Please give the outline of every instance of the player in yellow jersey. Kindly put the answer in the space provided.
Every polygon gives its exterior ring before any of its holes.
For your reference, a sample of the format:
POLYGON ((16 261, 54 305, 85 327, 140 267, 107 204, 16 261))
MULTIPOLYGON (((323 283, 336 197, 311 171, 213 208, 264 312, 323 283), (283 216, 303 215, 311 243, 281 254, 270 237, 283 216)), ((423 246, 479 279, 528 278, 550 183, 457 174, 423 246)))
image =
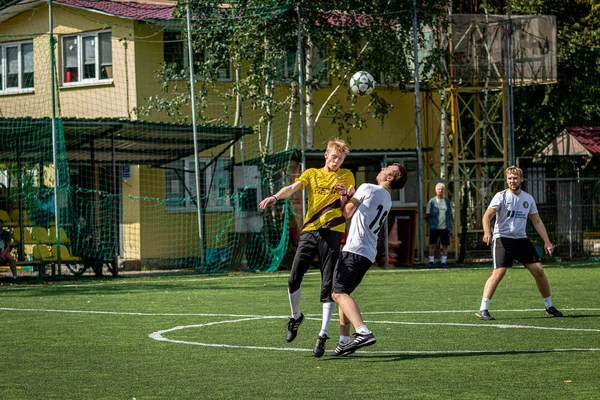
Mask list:
POLYGON ((288 281, 288 292, 292 315, 289 319, 286 339, 289 343, 295 339, 298 328, 304 319, 304 315, 300 312, 301 282, 316 254, 319 260, 322 280, 320 300, 323 304, 323 315, 322 324, 313 353, 316 358, 324 355, 328 329, 335 304, 331 296, 332 288, 333 272, 339 256, 342 235, 345 230, 345 219, 342 214, 342 208, 355 192, 355 178, 350 170, 340 168, 349 150, 345 141, 338 139, 329 141, 324 155, 325 163, 323 168, 309 168, 290 185, 283 188, 274 195, 263 199, 259 205, 262 210, 273 205, 280 199, 289 197, 294 193, 306 187, 308 191, 308 208, 288 281))

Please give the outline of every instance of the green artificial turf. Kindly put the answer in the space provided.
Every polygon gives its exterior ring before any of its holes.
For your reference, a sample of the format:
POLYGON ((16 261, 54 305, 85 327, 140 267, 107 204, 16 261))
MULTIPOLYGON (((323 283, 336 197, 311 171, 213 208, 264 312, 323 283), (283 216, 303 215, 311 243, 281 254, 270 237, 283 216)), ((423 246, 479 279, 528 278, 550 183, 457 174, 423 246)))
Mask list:
POLYGON ((600 281, 600 267, 596 264, 546 267, 555 305, 566 314, 563 319, 545 316, 544 304, 531 275, 523 268, 510 269, 489 306, 495 321, 480 321, 475 315, 490 268, 477 268, 438 270, 372 269, 354 294, 368 326, 375 334, 378 342, 347 357, 328 357, 339 336, 337 313, 330 327, 326 356, 317 360, 310 353, 320 328, 319 273, 311 270, 302 283, 302 310, 307 316, 294 343, 284 341, 289 308, 286 273, 207 276, 146 277, 53 282, 48 284, 0 284, 0 318, 1 356, 0 399, 334 399, 351 398, 374 399, 590 399, 599 397, 600 345, 600 300, 596 282, 600 281))

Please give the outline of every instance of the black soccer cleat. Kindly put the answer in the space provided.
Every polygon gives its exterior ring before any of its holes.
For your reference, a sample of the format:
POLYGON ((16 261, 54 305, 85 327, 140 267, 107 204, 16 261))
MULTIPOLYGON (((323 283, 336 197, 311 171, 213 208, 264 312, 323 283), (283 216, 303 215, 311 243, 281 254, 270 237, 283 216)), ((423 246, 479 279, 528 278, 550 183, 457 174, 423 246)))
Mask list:
POLYGON ((495 318, 491 316, 488 310, 486 308, 485 310, 481 310, 475 313, 475 315, 479 318, 483 320, 494 320, 495 318))
POLYGON ((349 355, 354 353, 354 351, 346 352, 344 352, 344 348, 351 342, 345 343, 338 342, 338 343, 335 349, 328 355, 331 356, 344 356, 349 355))
POLYGON ((339 355, 341 356, 348 355, 353 353, 357 350, 363 347, 370 346, 376 343, 375 336, 371 333, 366 334, 362 334, 354 333, 355 339, 345 345, 339 355))
POLYGON ((326 340, 330 338, 326 335, 322 335, 324 336, 318 335, 316 343, 313 349, 312 355, 319 358, 323 356, 325 352, 326 344, 326 340))
POLYGON ((555 317, 563 317, 563 314, 553 306, 550 306, 552 307, 546 309, 546 314, 551 315, 555 317))
POLYGON ((287 342, 291 342, 295 339, 297 335, 297 331, 300 325, 303 321, 305 316, 301 313, 299 318, 295 319, 292 317, 290 317, 288 323, 288 327, 286 337, 287 342))

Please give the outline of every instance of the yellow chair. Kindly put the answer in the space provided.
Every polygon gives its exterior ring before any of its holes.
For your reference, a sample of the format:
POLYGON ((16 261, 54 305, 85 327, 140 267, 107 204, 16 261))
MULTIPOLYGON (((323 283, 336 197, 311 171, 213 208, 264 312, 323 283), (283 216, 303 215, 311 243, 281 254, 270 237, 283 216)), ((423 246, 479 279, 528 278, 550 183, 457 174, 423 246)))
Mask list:
MULTIPOLYGON (((33 238, 30 231, 26 228, 24 229, 23 242, 25 244, 35 244, 37 243, 33 238)), ((13 233, 13 240, 16 244, 17 243, 21 241, 21 235, 20 226, 19 228, 18 226, 14 228, 13 233)))
MULTIPOLYGON (((69 239, 67 234, 63 228, 59 229, 60 238, 60 242, 66 244, 70 244, 71 240, 69 239)), ((48 235, 50 240, 51 240, 51 243, 56 243, 56 228, 55 226, 51 226, 48 231, 48 235)))
POLYGON ((47 231, 46 228, 38 226, 34 226, 32 229, 32 235, 36 243, 41 244, 51 244, 56 242, 56 240, 52 240, 49 236, 47 231))
MULTIPOLYGON (((13 209, 11 216, 14 223, 18 225, 19 223, 19 210, 17 209, 13 209)), ((29 218, 28 214, 26 210, 23 210, 23 224, 26 226, 31 226, 32 224, 29 218)))
MULTIPOLYGON (((61 261, 65 262, 65 263, 69 262, 72 263, 82 262, 82 258, 80 257, 71 255, 67 247, 66 246, 61 244, 60 247, 60 255, 61 261)), ((58 252, 58 245, 54 244, 53 246, 52 244, 52 254, 55 260, 57 260, 58 252)))
POLYGON ((6 210, 0 209, 0 220, 2 220, 4 221, 4 225, 8 227, 13 227, 17 225, 13 222, 11 220, 6 210))
POLYGON ((56 261, 51 252, 49 247, 47 245, 41 244, 36 244, 33 248, 33 256, 34 260, 39 261, 46 263, 52 263, 56 261))

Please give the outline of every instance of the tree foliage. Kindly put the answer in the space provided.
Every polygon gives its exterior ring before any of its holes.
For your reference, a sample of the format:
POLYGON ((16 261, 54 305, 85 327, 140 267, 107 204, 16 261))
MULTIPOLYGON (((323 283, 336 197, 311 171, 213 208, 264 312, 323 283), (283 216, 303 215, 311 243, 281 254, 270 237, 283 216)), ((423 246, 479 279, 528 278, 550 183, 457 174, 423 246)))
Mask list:
MULTIPOLYGON (((518 156, 535 156, 547 145, 567 126, 587 126, 600 124, 600 7, 597 0, 511 0, 511 11, 512 15, 554 15, 557 21, 558 41, 557 45, 558 83, 553 85, 524 86, 515 88, 514 94, 515 146, 518 156)), ((507 1, 454 1, 455 12, 483 12, 483 7, 487 4, 489 13, 505 14, 507 10, 507 1)))
MULTIPOLYGON (((376 1, 333 0, 335 1, 300 1, 301 27, 305 85, 307 141, 308 148, 312 148, 312 133, 324 114, 338 126, 339 134, 346 134, 353 128, 363 128, 370 116, 383 121, 393 106, 375 93, 371 97, 366 114, 356 110, 357 98, 349 93, 347 82, 353 73, 362 69, 371 71, 390 86, 404 88, 412 79, 412 0, 386 2, 376 1), (325 80, 332 83, 332 94, 322 109, 314 110, 313 91, 321 89, 325 80), (314 65, 316 54, 324 49, 327 59, 327 76, 321 76, 314 65)), ((201 1, 190 1, 194 51, 209 54, 205 59, 195 61, 196 74, 200 77, 197 101, 201 121, 216 123, 231 123, 226 116, 212 122, 204 112, 208 94, 220 92, 224 100, 238 99, 236 107, 249 106, 264 113, 257 129, 266 132, 264 147, 268 151, 273 134, 271 123, 276 114, 297 106, 298 99, 297 86, 299 70, 283 76, 282 65, 294 55, 297 47, 298 15, 297 3, 289 0, 248 0, 228 2, 225 7, 220 3, 201 1), (224 91, 214 84, 215 74, 230 58, 237 72, 232 89, 224 91), (288 87, 288 96, 274 96, 276 88, 288 87)), ((188 95, 180 94, 172 97, 158 96, 151 98, 145 112, 161 109, 176 117, 184 117, 180 110, 191 102, 188 95)), ((445 11, 435 0, 419 1, 419 23, 430 26, 445 11)), ((166 62, 156 76, 164 82, 164 91, 173 90, 173 77, 185 76, 186 71, 175 69, 166 62)), ((424 69, 433 77, 437 74, 437 65, 433 63, 424 69)), ((185 2, 180 2, 177 17, 185 17, 185 2)), ((241 108, 235 115, 243 115, 241 108)), ((236 116, 236 124, 242 121, 236 116)))

